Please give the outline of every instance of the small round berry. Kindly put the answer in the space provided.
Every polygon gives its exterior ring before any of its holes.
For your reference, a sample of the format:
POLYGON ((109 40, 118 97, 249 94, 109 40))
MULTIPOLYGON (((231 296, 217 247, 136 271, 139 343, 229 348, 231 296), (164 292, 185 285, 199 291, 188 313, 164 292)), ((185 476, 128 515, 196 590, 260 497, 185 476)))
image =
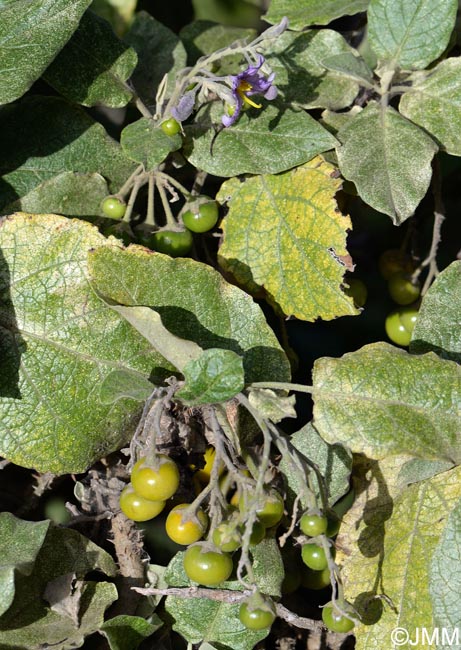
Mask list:
POLYGON ((405 273, 399 272, 392 275, 388 282, 388 288, 391 298, 400 305, 408 305, 418 299, 421 291, 420 284, 412 281, 410 276, 406 275, 405 273))
MULTIPOLYGON (((326 605, 322 610, 322 619, 328 629, 334 632, 341 633, 346 633, 351 631, 354 627, 354 622, 350 619, 342 614, 331 605, 326 605)), ((349 609, 347 602, 345 609, 349 609)), ((340 609, 343 609, 342 605, 340 609)))
POLYGON ((261 630, 270 628, 276 617, 275 608, 271 599, 262 596, 261 594, 257 593, 241 604, 239 611, 239 618, 241 622, 247 629, 254 630, 261 630))
POLYGON ((393 274, 401 272, 411 273, 413 270, 413 265, 410 257, 404 252, 398 249, 390 249, 383 252, 379 260, 379 269, 381 276, 388 281, 393 274))
POLYGON ((315 537, 326 533, 328 525, 328 521, 327 517, 319 514, 313 513, 305 513, 300 520, 300 527, 302 532, 306 535, 311 537, 315 537))
POLYGON ((208 525, 208 518, 205 512, 199 508, 194 519, 186 520, 183 519, 184 512, 191 504, 180 504, 172 509, 168 515, 165 523, 165 527, 167 534, 172 540, 178 544, 185 545, 193 544, 202 538, 208 525))
POLYGON ((165 501, 155 501, 147 499, 141 496, 133 489, 132 485, 128 485, 121 492, 119 501, 121 509, 125 516, 134 521, 139 522, 147 521, 155 517, 162 512, 165 506, 165 501))
POLYGON ((418 311, 412 307, 408 307, 391 312, 386 318, 385 323, 386 333, 390 340, 400 346, 408 346, 411 340, 413 331, 418 315, 418 311))
POLYGON ((161 123, 161 128, 164 133, 169 136, 173 136, 181 132, 181 127, 178 121, 175 118, 171 117, 161 123))
POLYGON ((183 213, 182 217, 184 225, 191 231, 197 233, 204 233, 214 228, 219 218, 218 205, 215 201, 206 197, 200 197, 200 200, 198 199, 191 204, 190 208, 183 213))
POLYGON ((126 212, 126 204, 119 198, 115 196, 110 196, 105 198, 102 204, 102 210, 105 216, 114 219, 119 219, 123 218, 126 212))
POLYGON ((154 468, 148 464, 146 458, 141 458, 134 466, 131 475, 131 482, 135 491, 142 497, 155 501, 163 501, 170 498, 176 491, 179 485, 179 471, 175 462, 167 456, 163 455, 157 455, 158 467, 154 468))
POLYGON ((237 550, 241 545, 241 535, 237 528, 230 521, 222 521, 213 532, 212 539, 217 548, 224 552, 231 553, 237 550))
POLYGON ((309 543, 302 546, 301 552, 303 561, 308 568, 318 571, 322 571, 327 568, 328 564, 327 558, 324 548, 316 544, 312 543, 309 543))
POLYGON ((233 564, 231 556, 218 550, 208 550, 209 546, 203 543, 199 543, 188 547, 183 558, 184 569, 189 579, 205 586, 213 586, 225 581, 230 577, 233 569, 233 564))
POLYGON ((181 257, 187 255, 191 250, 193 242, 193 238, 191 232, 188 230, 181 231, 167 230, 159 230, 152 235, 150 239, 153 249, 158 252, 174 257, 181 257))
POLYGON ((366 302, 368 293, 366 285, 360 279, 356 278, 345 279, 349 286, 344 290, 347 295, 353 298, 354 302, 357 307, 363 307, 366 302))

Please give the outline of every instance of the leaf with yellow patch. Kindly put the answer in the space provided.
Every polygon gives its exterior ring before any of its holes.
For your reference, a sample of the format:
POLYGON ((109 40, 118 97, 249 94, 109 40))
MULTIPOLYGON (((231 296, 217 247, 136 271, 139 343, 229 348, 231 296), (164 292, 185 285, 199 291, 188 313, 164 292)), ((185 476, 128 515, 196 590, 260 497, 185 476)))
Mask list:
MULTIPOLYGON (((430 629, 448 624, 449 620, 434 619, 435 612, 431 600, 431 586, 434 580, 433 557, 450 516, 461 496, 461 468, 459 467, 401 490, 398 486, 397 476, 403 460, 395 457, 382 462, 362 460, 361 476, 355 486, 359 497, 345 517, 337 543, 339 550, 336 560, 342 567, 346 598, 355 605, 363 623, 353 630, 357 641, 356 650, 379 650, 390 647, 391 632, 395 627, 406 628, 410 640, 416 640, 422 628, 430 629)), ((449 576, 444 589, 449 591, 451 582, 460 578, 449 576)))
POLYGON ((224 242, 219 252, 219 260, 222 267, 233 275, 239 283, 254 293, 264 288, 269 300, 287 315, 293 315, 300 319, 312 321, 319 317, 328 320, 341 316, 358 314, 352 299, 343 292, 341 285, 346 268, 340 257, 347 255, 346 235, 351 226, 350 218, 338 212, 334 196, 342 182, 333 176, 334 167, 317 157, 304 165, 281 174, 255 176, 238 185, 233 179, 224 183, 218 195, 220 201, 229 200, 229 212, 223 222, 224 242))

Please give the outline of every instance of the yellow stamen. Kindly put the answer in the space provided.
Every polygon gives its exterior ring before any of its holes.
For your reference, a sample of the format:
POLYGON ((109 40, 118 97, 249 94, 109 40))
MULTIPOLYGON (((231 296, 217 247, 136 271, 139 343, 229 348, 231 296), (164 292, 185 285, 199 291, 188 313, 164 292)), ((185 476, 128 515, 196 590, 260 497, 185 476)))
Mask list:
POLYGON ((261 108, 263 104, 258 104, 251 100, 245 93, 246 92, 252 89, 251 84, 245 81, 241 81, 237 89, 237 91, 243 102, 255 108, 261 108))

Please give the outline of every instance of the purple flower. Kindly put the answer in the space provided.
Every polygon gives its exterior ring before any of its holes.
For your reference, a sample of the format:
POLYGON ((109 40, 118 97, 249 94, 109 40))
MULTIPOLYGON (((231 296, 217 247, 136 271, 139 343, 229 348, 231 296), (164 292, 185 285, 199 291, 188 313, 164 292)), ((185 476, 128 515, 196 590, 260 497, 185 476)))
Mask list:
POLYGON ((261 108, 261 104, 256 103, 249 98, 253 95, 260 94, 269 100, 275 99, 277 95, 277 87, 272 84, 276 73, 272 73, 266 78, 260 69, 266 59, 260 54, 257 65, 251 66, 238 74, 229 76, 231 84, 232 93, 235 104, 229 108, 233 109, 232 114, 222 116, 222 122, 225 127, 231 126, 238 118, 244 105, 246 104, 256 108, 261 108))
POLYGON ((195 102, 196 96, 196 90, 192 90, 185 93, 180 99, 176 107, 171 108, 171 114, 178 122, 182 122, 186 120, 192 113, 194 109, 195 102))

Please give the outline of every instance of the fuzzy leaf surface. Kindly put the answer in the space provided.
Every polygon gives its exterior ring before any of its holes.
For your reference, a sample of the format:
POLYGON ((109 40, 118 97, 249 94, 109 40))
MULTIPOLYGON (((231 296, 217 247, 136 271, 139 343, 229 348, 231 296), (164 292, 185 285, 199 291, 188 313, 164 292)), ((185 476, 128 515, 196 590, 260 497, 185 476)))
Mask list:
MULTIPOLYGON (((402 490, 396 488, 395 481, 398 471, 398 462, 389 472, 391 458, 385 463, 371 462, 356 485, 356 493, 361 494, 344 518, 338 543, 340 551, 335 559, 342 567, 346 598, 355 605, 364 623, 354 629, 358 650, 377 650, 388 647, 392 629, 402 627, 408 631, 410 640, 416 638, 417 628, 430 630, 438 625, 450 627, 449 617, 437 620, 430 593, 434 578, 434 562, 441 536, 454 508, 459 504, 461 472, 459 467, 402 490), (386 600, 379 600, 382 595, 386 600)), ((459 566, 444 584, 445 604, 453 597, 452 589, 459 585, 459 566)), ((450 539, 447 550, 456 555, 456 546, 450 539)))
MULTIPOLYGON (((429 587, 433 610, 434 619, 436 627, 445 628, 451 635, 461 627, 461 613, 459 605, 459 596, 461 588, 461 498, 451 512, 439 542, 433 554, 429 578, 429 587)), ((454 645, 442 641, 437 645, 437 650, 447 650, 454 645)))
POLYGON ((146 12, 140 11, 136 15, 132 25, 124 40, 133 47, 138 56, 138 63, 131 79, 138 94, 145 103, 150 106, 154 106, 157 89, 165 74, 168 74, 166 96, 169 97, 174 90, 176 73, 186 66, 187 55, 184 47, 177 35, 146 12))
POLYGON ((461 321, 461 298, 459 288, 461 284, 461 261, 455 261, 442 271, 423 298, 410 345, 410 352, 417 354, 432 351, 444 358, 461 363, 461 339, 460 335, 461 321))
MULTIPOLYGON (((198 58, 238 41, 249 41, 256 37, 257 32, 253 29, 236 27, 220 24, 207 20, 196 20, 183 28, 180 33, 181 40, 187 52, 189 65, 195 63, 198 58)), ((241 54, 231 54, 216 62, 217 72, 219 75, 234 74, 241 61, 241 54)))
POLYGON ((297 416, 295 407, 296 399, 295 395, 286 396, 286 394, 277 393, 271 389, 257 388, 252 388, 249 392, 248 397, 250 404, 263 415, 266 419, 270 419, 273 423, 277 423, 287 417, 293 418, 297 416))
POLYGON ((305 108, 328 108, 332 110, 338 110, 347 106, 353 101, 360 87, 356 81, 326 70, 323 61, 334 55, 339 57, 352 56, 354 51, 339 33, 328 29, 323 30, 311 30, 302 33, 286 32, 270 43, 266 51, 267 60, 275 74, 275 82, 281 96, 286 103, 301 106, 305 108))
POLYGON ((186 156, 193 165, 212 174, 224 177, 230 177, 247 173, 253 174, 278 173, 309 161, 319 153, 333 148, 337 143, 336 139, 313 118, 304 112, 273 103, 264 105, 262 110, 255 109, 242 114, 233 126, 220 131, 217 136, 212 128, 212 124, 220 124, 224 108, 221 102, 215 102, 210 110, 209 106, 199 113, 202 126, 194 125, 186 128, 187 139, 184 150, 186 156))
POLYGON ((229 199, 229 212, 223 222, 224 241, 219 251, 219 263, 228 272, 232 273, 239 283, 253 292, 263 287, 272 303, 276 304, 287 315, 293 315, 300 319, 312 321, 319 317, 328 320, 339 316, 358 314, 352 299, 341 290, 345 267, 338 257, 346 255, 346 235, 351 226, 350 220, 337 211, 334 197, 342 182, 332 176, 334 168, 317 157, 309 163, 283 174, 258 176, 237 184, 232 180, 222 185, 217 200, 229 199))
POLYGON ((131 247, 126 250, 102 247, 89 253, 90 272, 94 287, 102 295, 120 305, 133 306, 150 306, 159 314, 166 329, 179 338, 194 342, 204 349, 219 348, 231 350, 243 357, 246 383, 274 376, 286 378, 290 376, 288 360, 266 321, 262 311, 247 294, 224 280, 221 275, 209 266, 186 258, 174 258, 158 253, 153 253, 141 247, 131 247))
POLYGON ((121 144, 125 153, 130 159, 143 164, 146 171, 151 171, 156 168, 159 164, 165 160, 169 153, 178 149, 182 146, 182 137, 178 134, 171 136, 166 135, 160 127, 155 125, 151 119, 143 117, 137 121, 126 126, 123 130, 121 136, 121 144))
POLYGON ((152 624, 144 618, 139 616, 123 615, 118 615, 104 622, 100 629, 108 641, 110 650, 135 650, 144 639, 152 635, 162 624, 162 622, 156 625, 152 624))
POLYGON ((203 352, 198 358, 187 363, 184 367, 183 372, 186 382, 185 386, 178 391, 177 396, 187 404, 194 406, 224 402, 234 397, 243 390, 245 382, 242 358, 233 351, 211 348, 203 352))
POLYGON ((342 54, 337 54, 328 57, 322 61, 323 66, 330 70, 337 72, 342 76, 346 76, 356 80, 360 83, 370 84, 373 79, 373 73, 364 60, 359 56, 351 52, 346 52, 342 54))
POLYGON ((175 367, 182 371, 187 364, 198 359, 204 351, 193 341, 182 339, 174 335, 167 330, 162 323, 160 315, 151 308, 142 306, 136 306, 128 307, 120 305, 113 305, 112 308, 123 317, 143 336, 144 336, 155 349, 175 367))
POLYGON ((0 568, 0 617, 9 608, 13 601, 15 593, 15 571, 27 576, 32 572, 35 560, 45 540, 50 521, 32 522, 24 521, 17 518, 8 512, 1 512, 0 517, 0 534, 2 541, 2 558, 0 568))
MULTIPOLYGON (((315 474, 306 461, 302 461, 303 457, 316 464, 328 488, 327 498, 330 506, 339 500, 349 489, 349 481, 352 465, 352 454, 341 445, 337 444, 330 445, 322 439, 310 422, 288 438, 289 447, 292 451, 304 464, 306 474, 312 472, 313 483, 318 486, 318 481, 315 474)), ((287 489, 287 497, 292 503, 297 496, 301 496, 301 506, 306 510, 310 505, 303 494, 304 482, 288 456, 283 456, 279 468, 284 477, 287 489)), ((321 497, 321 491, 317 488, 317 498, 321 497)))
POLYGON ((329 23, 335 19, 345 15, 352 15, 366 10, 370 0, 304 0, 302 4, 295 0, 272 0, 269 10, 263 18, 271 23, 279 23, 284 16, 288 17, 290 29, 296 29, 301 30, 310 25, 324 25, 329 23))
POLYGON ((461 57, 454 57, 441 62, 433 69, 427 79, 421 83, 413 86, 401 99, 399 109, 401 113, 433 135, 443 150, 452 155, 461 156, 461 57))
POLYGON ((411 355, 386 343, 368 344, 356 352, 349 353, 338 359, 322 358, 314 364, 314 425, 325 440, 331 443, 340 442, 350 447, 352 451, 365 454, 373 458, 382 458, 388 455, 405 454, 425 459, 442 460, 459 464, 461 460, 461 367, 453 362, 441 359, 433 353, 422 355, 411 355))
POLYGON ((19 647, 25 650, 34 650, 41 645, 51 644, 59 650, 81 647, 85 637, 97 631, 103 623, 105 609, 118 598, 115 585, 107 582, 84 582, 84 576, 97 568, 110 576, 115 576, 117 568, 110 555, 74 530, 51 527, 37 556, 32 572, 26 576, 18 574, 16 581, 16 592, 14 600, 7 612, 0 617, 0 644, 2 648, 15 650, 19 647), (58 579, 73 574, 80 582, 81 593, 78 616, 78 624, 69 616, 57 608, 53 609, 47 605, 44 595, 48 586, 58 579))
POLYGON ((51 213, 77 217, 86 216, 103 216, 101 205, 104 199, 109 193, 108 185, 104 177, 96 173, 86 174, 71 172, 64 172, 41 183, 24 196, 18 199, 5 208, 5 212, 21 211, 31 213, 40 214, 51 213))
POLYGON ((381 60, 388 62, 392 66, 396 66, 406 69, 423 69, 443 53, 448 44, 455 22, 458 4, 457 0, 439 0, 435 3, 431 0, 371 0, 368 12, 368 32, 371 46, 381 60))
POLYGON ((103 404, 112 404, 118 400, 124 398, 129 398, 143 403, 153 392, 153 384, 137 373, 127 370, 113 370, 107 375, 100 385, 99 394, 99 401, 103 404))
POLYGON ((82 16, 92 0, 3 0, 0 9, 0 68, 2 72, 0 80, 0 104, 6 104, 22 96, 40 76, 45 69, 63 47, 77 28, 82 16))
POLYGON ((373 208, 390 216, 395 225, 399 225, 413 214, 426 193, 432 174, 431 161, 437 150, 437 145, 427 134, 392 108, 381 109, 377 104, 372 102, 351 121, 337 136, 342 144, 337 151, 339 165, 343 176, 355 184, 361 198, 373 208))
POLYGON ((96 460, 125 443, 132 432, 135 403, 131 399, 120 400, 114 405, 102 405, 97 398, 100 383, 115 369, 125 369, 147 380, 160 381, 171 373, 171 368, 129 324, 104 304, 95 294, 89 283, 86 254, 90 248, 109 245, 106 239, 87 223, 53 215, 28 215, 19 213, 2 221, 0 229, 0 248, 2 252, 0 271, 1 292, 0 314, 1 340, 6 352, 6 364, 0 375, 0 411, 3 424, 0 436, 0 454, 20 465, 54 473, 82 472, 96 460))
MULTIPOLYGON (((26 195, 44 182, 66 172, 101 175, 108 181, 111 191, 116 191, 133 171, 136 165, 124 155, 119 144, 109 136, 101 124, 94 121, 81 109, 55 97, 29 96, 15 104, 0 108, 0 119, 2 123, 2 129, 0 133, 0 148, 2 152, 0 171, 2 178, 0 185, 0 210, 26 195)), ((89 205, 94 205, 91 197, 89 205)), ((84 210, 83 215, 89 214, 84 210)))
POLYGON ((87 106, 103 105, 114 108, 124 107, 131 99, 133 94, 126 83, 136 66, 137 58, 135 51, 119 39, 114 33, 110 24, 89 10, 84 14, 78 28, 70 40, 45 72, 44 79, 68 100, 87 106))
MULTIPOLYGON (((232 648, 232 650, 252 650, 258 641, 266 637, 269 630, 256 631, 248 630, 240 621, 238 616, 240 603, 233 604, 202 598, 181 598, 169 596, 166 601, 166 609, 175 621, 172 627, 190 642, 195 643, 203 642, 220 647, 232 648)), ((266 538, 251 550, 251 558, 257 586, 262 593, 279 597, 284 574, 283 562, 276 540, 266 538)), ((166 579, 170 586, 190 586, 191 584, 183 568, 183 553, 178 553, 167 568, 166 579)), ((243 586, 237 581, 227 581, 218 586, 222 588, 241 591, 243 586)))

